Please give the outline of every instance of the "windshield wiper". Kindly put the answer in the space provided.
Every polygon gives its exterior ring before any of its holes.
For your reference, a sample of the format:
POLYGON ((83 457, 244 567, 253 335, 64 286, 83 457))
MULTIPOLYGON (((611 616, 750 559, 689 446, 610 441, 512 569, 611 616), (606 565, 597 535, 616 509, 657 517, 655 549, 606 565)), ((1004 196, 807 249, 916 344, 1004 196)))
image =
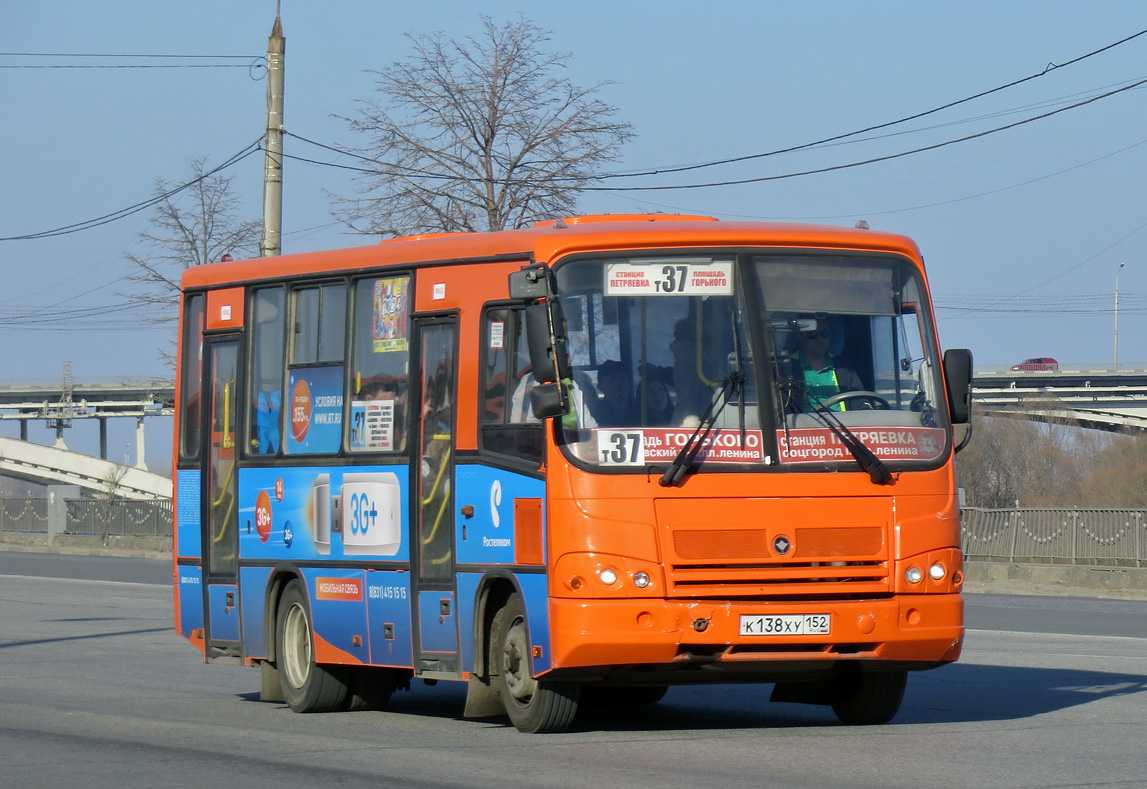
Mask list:
POLYGON ((731 372, 725 379, 721 390, 714 396, 693 433, 679 452, 672 463, 659 480, 660 485, 667 487, 679 484, 693 464, 711 432, 718 418, 734 392, 744 392, 745 373, 738 369, 731 372))
POLYGON ((881 459, 832 412, 831 408, 823 408, 823 403, 809 393, 808 398, 815 406, 811 414, 821 420, 845 446, 861 468, 868 473, 872 482, 878 485, 892 484, 893 477, 881 459))

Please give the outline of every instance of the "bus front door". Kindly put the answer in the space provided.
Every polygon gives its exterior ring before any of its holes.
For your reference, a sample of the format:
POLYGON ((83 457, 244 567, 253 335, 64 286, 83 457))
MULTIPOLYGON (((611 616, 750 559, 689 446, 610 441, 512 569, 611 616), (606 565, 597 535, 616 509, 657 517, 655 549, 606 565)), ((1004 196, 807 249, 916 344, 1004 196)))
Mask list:
POLYGON ((205 453, 201 507, 203 528, 205 641, 207 659, 222 662, 238 661, 241 657, 238 597, 238 505, 237 494, 238 472, 237 418, 238 408, 238 340, 232 337, 208 339, 205 348, 205 379, 202 391, 208 394, 205 418, 203 422, 205 453))
POLYGON ((416 673, 423 676, 443 675, 456 676, 460 669, 454 542, 454 492, 453 487, 455 418, 454 414, 457 328, 454 319, 429 319, 416 321, 420 366, 418 447, 420 452, 413 465, 412 529, 412 559, 415 584, 414 604, 416 629, 415 648, 416 673))

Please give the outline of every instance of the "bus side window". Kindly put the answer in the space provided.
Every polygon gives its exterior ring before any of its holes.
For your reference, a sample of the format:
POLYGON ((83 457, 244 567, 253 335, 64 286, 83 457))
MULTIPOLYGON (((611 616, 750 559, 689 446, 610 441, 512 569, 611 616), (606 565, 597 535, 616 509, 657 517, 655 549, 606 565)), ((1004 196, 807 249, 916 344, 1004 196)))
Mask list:
POLYGON ((205 297, 197 294, 188 298, 185 304, 183 345, 182 352, 184 363, 182 374, 180 412, 180 458, 187 460, 198 459, 201 445, 201 420, 203 404, 201 400, 203 333, 205 322, 205 297))
POLYGON ((486 451, 540 464, 544 454, 544 431, 542 423, 530 413, 528 391, 535 383, 530 365, 524 327, 524 316, 521 308, 498 307, 486 309, 483 318, 483 346, 481 354, 483 393, 481 448, 486 451))
POLYGON ((409 395, 409 356, 411 279, 408 275, 387 277, 375 277, 358 280, 354 289, 349 445, 351 452, 400 452, 405 450, 409 395))
POLYGON ((341 283, 325 283, 300 287, 292 292, 293 310, 292 339, 287 370, 287 388, 283 397, 287 430, 283 438, 283 444, 287 454, 337 454, 342 446, 346 330, 347 286, 341 283))
POLYGON ((251 379, 250 390, 252 399, 248 429, 247 447, 251 454, 276 455, 281 445, 281 422, 282 380, 284 363, 285 291, 281 286, 255 289, 252 301, 251 379))

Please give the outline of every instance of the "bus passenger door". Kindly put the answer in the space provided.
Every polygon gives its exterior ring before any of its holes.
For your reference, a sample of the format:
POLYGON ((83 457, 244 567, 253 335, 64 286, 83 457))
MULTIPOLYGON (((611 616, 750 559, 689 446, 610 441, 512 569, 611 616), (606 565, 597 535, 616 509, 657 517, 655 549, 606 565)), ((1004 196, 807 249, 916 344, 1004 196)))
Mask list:
POLYGON ((207 659, 240 659, 240 641, 238 583, 238 404, 238 338, 209 338, 205 344, 204 386, 201 391, 207 393, 203 443, 207 448, 204 461, 202 495, 202 518, 203 528, 205 639, 207 659))
POLYGON ((415 672, 425 676, 440 672, 456 674, 460 669, 454 542, 454 465, 456 346, 457 326, 453 318, 416 321, 420 365, 418 451, 413 467, 412 528, 412 562, 415 575, 414 620, 417 624, 415 647, 415 672))

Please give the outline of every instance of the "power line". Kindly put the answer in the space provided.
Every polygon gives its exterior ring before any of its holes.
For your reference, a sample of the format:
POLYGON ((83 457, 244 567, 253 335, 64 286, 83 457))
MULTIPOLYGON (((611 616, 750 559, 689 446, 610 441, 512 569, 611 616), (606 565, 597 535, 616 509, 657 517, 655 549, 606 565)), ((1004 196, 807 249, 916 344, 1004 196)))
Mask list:
POLYGON ((257 64, 141 64, 137 65, 131 64, 110 64, 106 65, 96 64, 59 64, 47 65, 25 64, 16 65, 0 64, 0 69, 202 69, 225 68, 243 68, 248 69, 257 64))
POLYGON ((0 63, 0 69, 189 69, 244 68, 250 69, 260 66, 265 57, 261 55, 214 55, 192 54, 148 54, 126 53, 116 54, 98 53, 22 53, 0 52, 0 57, 21 58, 148 60, 243 60, 243 63, 59 63, 0 63))
POLYGON ((213 175, 235 164, 260 150, 261 136, 220 165, 190 181, 146 200, 102 216, 53 229, 29 234, 5 237, 0 237, 0 241, 32 240, 53 237, 87 230, 113 222, 147 209, 179 193, 213 175))
POLYGON ((1147 78, 1122 87, 1058 109, 988 130, 910 150, 854 162, 795 172, 752 178, 694 184, 649 186, 607 187, 582 187, 582 191, 599 191, 616 192, 706 188, 764 182, 824 173, 864 166, 905 157, 984 137, 1044 119, 1066 111, 1072 110, 1147 84, 1147 78))
MULTIPOLYGON (((661 185, 653 186, 582 186, 581 191, 607 192, 657 191, 719 187, 787 179, 854 168, 901 158, 977 139, 1045 119, 1064 112, 1078 108, 1147 84, 1147 77, 1074 103, 1005 125, 926 146, 868 159, 806 170, 760 177, 694 184, 661 185)), ((459 176, 422 172, 408 168, 397 168, 353 151, 318 142, 284 129, 284 134, 324 149, 390 168, 409 170, 414 177, 443 180, 459 180, 459 176)), ((378 171, 285 154, 284 156, 317 165, 368 173, 378 171)), ((606 174, 575 179, 595 181, 615 176, 606 174)))
POLYGON ((1041 77, 1054 70, 1065 68, 1104 52, 1147 34, 1145 29, 1115 42, 1061 64, 1050 63, 1042 71, 984 91, 920 112, 894 120, 846 133, 832 136, 816 141, 767 152, 696 164, 628 173, 619 173, 600 176, 604 178, 633 177, 674 173, 758 159, 806 149, 880 130, 921 118, 976 100, 1041 77))
POLYGON ((222 55, 200 54, 153 54, 131 53, 30 53, 0 52, 0 57, 42 57, 65 58, 115 58, 130 59, 134 58, 145 59, 241 59, 248 60, 262 55, 222 55))
MULTIPOLYGON (((733 185, 783 179, 856 167, 902 157, 982 137, 1049 117, 1147 84, 1147 79, 1138 79, 1115 89, 1104 92, 1048 112, 1007 125, 937 144, 882 157, 818 169, 757 178, 711 183, 646 187, 581 187, 586 191, 608 192, 683 189, 733 185)), ((599 181, 616 178, 631 178, 685 171, 769 156, 821 146, 869 131, 888 127, 935 112, 1024 81, 1020 80, 990 91, 909 117, 818 141, 770 152, 701 164, 624 173, 606 173, 589 176, 556 177, 550 180, 599 181)), ((369 174, 387 170, 404 176, 447 181, 460 179, 455 175, 447 175, 383 162, 354 150, 320 142, 285 129, 283 134, 323 149, 376 165, 376 169, 357 167, 288 154, 283 156, 311 164, 369 174)), ((1052 105, 1072 98, 1069 96, 954 122, 851 141, 857 143, 916 133, 1020 112, 1028 108, 1052 105)), ((1080 57, 1059 68, 1080 61, 1080 57)), ((511 183, 523 183, 524 178, 511 183)))

